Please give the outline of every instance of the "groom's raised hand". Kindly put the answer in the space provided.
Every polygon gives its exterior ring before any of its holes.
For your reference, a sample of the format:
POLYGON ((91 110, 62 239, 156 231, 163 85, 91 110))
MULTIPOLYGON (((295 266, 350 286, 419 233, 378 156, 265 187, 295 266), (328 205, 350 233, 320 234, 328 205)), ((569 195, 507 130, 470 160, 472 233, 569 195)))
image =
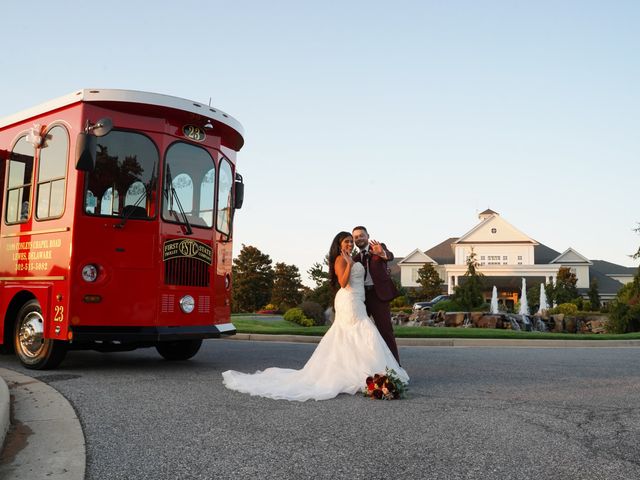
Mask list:
POLYGON ((373 254, 378 256, 386 260, 388 259, 387 254, 387 253, 383 248, 381 243, 375 240, 371 240, 370 243, 370 249, 373 254))

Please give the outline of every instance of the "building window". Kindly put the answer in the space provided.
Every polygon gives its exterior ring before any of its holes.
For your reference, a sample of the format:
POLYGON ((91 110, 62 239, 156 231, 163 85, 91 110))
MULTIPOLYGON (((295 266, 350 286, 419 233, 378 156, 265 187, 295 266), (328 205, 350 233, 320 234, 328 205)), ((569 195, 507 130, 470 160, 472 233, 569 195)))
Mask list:
POLYGON ((518 256, 517 258, 518 260, 522 260, 523 259, 522 256, 518 256))
POLYGON ((481 256, 480 259, 481 260, 485 260, 485 256, 481 256))
POLYGON ((507 256, 503 256, 503 260, 506 260, 504 261, 508 260, 508 257, 507 256))
POLYGON ((497 229, 496 228, 492 228, 491 231, 492 235, 493 234, 497 233, 497 229))

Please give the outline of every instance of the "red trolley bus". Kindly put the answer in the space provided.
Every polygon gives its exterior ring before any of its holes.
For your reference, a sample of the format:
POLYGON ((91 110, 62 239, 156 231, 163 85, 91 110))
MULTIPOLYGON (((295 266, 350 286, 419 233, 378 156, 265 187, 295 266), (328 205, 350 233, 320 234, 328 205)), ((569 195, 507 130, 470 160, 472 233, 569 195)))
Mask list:
POLYGON ((55 368, 69 349, 94 349, 100 351, 120 351, 153 346, 167 360, 184 360, 197 354, 203 339, 235 334, 235 328, 230 321, 233 212, 242 206, 244 186, 236 168, 236 154, 244 143, 242 126, 231 116, 207 105, 166 95, 126 90, 84 89, 0 120, 1 213, 0 230, 0 309, 4 316, 0 325, 0 342, 5 351, 13 349, 25 367, 36 369, 55 368))

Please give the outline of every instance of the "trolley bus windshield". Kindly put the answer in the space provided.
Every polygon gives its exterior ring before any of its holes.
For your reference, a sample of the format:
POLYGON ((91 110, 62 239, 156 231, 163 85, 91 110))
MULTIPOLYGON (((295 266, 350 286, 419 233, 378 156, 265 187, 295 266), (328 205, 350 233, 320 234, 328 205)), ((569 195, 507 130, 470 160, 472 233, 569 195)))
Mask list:
POLYGON ((95 168, 88 175, 87 189, 85 193, 85 212, 90 215, 123 217, 127 219, 147 219, 155 216, 155 195, 158 167, 158 152, 153 142, 147 137, 141 134, 129 132, 113 131, 98 139, 95 168))

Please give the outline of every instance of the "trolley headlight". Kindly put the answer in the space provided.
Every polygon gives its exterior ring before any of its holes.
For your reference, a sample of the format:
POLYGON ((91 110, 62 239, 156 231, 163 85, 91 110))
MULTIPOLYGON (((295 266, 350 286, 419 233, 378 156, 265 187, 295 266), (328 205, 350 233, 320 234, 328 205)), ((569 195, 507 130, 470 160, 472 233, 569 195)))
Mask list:
POLYGON ((194 310, 195 306, 195 302, 193 297, 189 295, 186 295, 181 298, 179 302, 181 310, 185 313, 189 314, 190 313, 194 310))
POLYGON ((96 265, 90 264, 86 264, 82 269, 82 270, 81 274, 83 279, 87 282, 95 282, 98 276, 98 269, 96 265))

